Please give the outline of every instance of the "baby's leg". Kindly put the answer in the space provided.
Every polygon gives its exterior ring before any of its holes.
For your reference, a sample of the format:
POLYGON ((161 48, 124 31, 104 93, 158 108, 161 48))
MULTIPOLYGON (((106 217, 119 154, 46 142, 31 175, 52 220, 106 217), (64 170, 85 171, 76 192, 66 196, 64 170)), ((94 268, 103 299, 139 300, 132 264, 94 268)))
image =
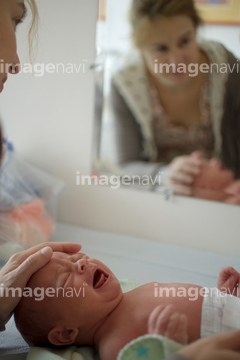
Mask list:
POLYGON ((237 297, 240 297, 240 275, 234 268, 230 267, 225 267, 220 271, 217 285, 219 290, 225 293, 233 295, 237 297))
POLYGON ((181 314, 175 311, 172 305, 165 306, 159 305, 152 311, 149 317, 148 322, 148 334, 156 334, 164 336, 182 344, 187 344, 187 318, 185 314, 181 314))

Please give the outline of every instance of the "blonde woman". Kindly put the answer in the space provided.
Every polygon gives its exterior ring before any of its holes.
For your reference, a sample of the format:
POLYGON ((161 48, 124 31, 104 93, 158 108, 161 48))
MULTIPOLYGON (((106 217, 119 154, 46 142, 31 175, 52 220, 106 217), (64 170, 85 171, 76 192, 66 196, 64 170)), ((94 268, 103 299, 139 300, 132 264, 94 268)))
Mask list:
MULTIPOLYGON (((45 265, 52 257, 53 251, 76 252, 81 249, 81 245, 77 244, 51 243, 53 244, 41 244, 20 253, 13 255, 5 266, 0 271, 0 331, 5 330, 5 325, 10 318, 14 309, 20 300, 19 296, 15 296, 11 291, 7 296, 4 288, 19 288, 23 289, 31 276, 35 272, 45 265)), ((19 59, 17 53, 16 39, 15 32, 18 25, 22 22, 26 12, 26 5, 23 0, 0 0, 0 59, 1 63, 0 70, 0 91, 1 93, 7 80, 9 74, 17 74, 19 71, 19 59)), ((26 2, 30 7, 33 17, 33 22, 29 34, 30 45, 37 17, 37 8, 34 0, 29 0, 26 2)), ((2 143, 2 139, 0 135, 0 142, 2 143)), ((0 148, 2 149, 2 144, 0 148)))
MULTIPOLYGON (((15 33, 18 26, 23 20, 26 16, 27 10, 24 0, 18 0, 20 1, 12 0, 1 0, 0 3, 0 57, 1 61, 0 76, 0 92, 3 92, 4 85, 8 78, 8 74, 17 74, 20 69, 19 59, 17 54, 17 50, 16 39, 15 33)), ((29 33, 29 40, 31 46, 32 35, 34 31, 34 27, 37 21, 37 8, 34 0, 27 0, 26 2, 30 7, 32 14, 33 18, 31 27, 29 33)))
POLYGON ((172 187, 175 193, 191 196, 194 177, 201 169, 201 159, 215 157, 223 162, 225 166, 232 170, 236 178, 240 178, 240 80, 238 60, 219 43, 207 41, 199 43, 197 39, 197 29, 202 22, 194 6, 193 0, 132 0, 130 16, 133 41, 137 51, 125 58, 117 68, 112 78, 111 100, 115 122, 115 140, 118 159, 126 173, 135 173, 139 170, 142 174, 155 175, 162 170, 161 181, 172 187))

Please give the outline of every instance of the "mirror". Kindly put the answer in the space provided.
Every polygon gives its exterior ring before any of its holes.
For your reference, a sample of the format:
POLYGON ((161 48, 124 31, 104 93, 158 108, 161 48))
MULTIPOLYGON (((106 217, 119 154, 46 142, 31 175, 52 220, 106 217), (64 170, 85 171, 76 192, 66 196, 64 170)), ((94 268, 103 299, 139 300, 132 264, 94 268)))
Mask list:
MULTIPOLYGON (((236 0, 215 1, 211 8, 208 0, 203 1, 195 0, 207 23, 198 28, 197 41, 207 40, 216 41, 225 46, 235 56, 229 60, 228 53, 221 46, 208 43, 202 46, 203 62, 216 75, 201 77, 198 99, 192 112, 192 105, 182 112, 184 120, 196 118, 196 122, 208 119, 209 124, 200 124, 192 134, 191 146, 187 147, 189 128, 188 123, 173 123, 173 128, 165 137, 160 135, 169 125, 166 121, 165 126, 156 122, 156 118, 169 114, 174 120, 182 110, 181 106, 171 113, 174 104, 183 102, 181 95, 168 102, 164 92, 155 85, 155 75, 163 71, 158 57, 151 57, 152 73, 147 66, 147 57, 134 48, 131 38, 131 29, 129 21, 129 12, 131 0, 123 0, 119 2, 112 0, 100 0, 100 7, 96 40, 97 52, 96 65, 95 128, 93 174, 113 188, 123 186, 134 189, 164 193, 167 197, 173 193, 178 193, 178 186, 173 188, 168 180, 170 175, 169 164, 178 156, 191 155, 190 165, 200 163, 197 175, 190 173, 194 184, 191 188, 191 195, 202 199, 220 201, 230 204, 240 204, 240 138, 234 128, 238 114, 236 104, 240 98, 240 79, 232 87, 231 82, 240 72, 240 64, 237 59, 240 58, 240 30, 238 20, 234 18, 237 6, 239 14, 240 3, 236 0), (232 120, 232 124, 226 124, 227 113, 232 120), (144 71, 138 72, 140 62, 144 71), (224 95, 229 92, 228 101, 224 95), (177 151, 170 146, 177 146, 177 151)), ((187 67, 188 76, 197 77, 196 67, 187 67)), ((179 62, 175 73, 176 77, 184 71, 179 62)), ((191 90, 187 97, 187 102, 192 95, 191 90)), ((204 75, 204 68, 199 68, 204 75)), ((180 188, 180 195, 185 195, 180 188)))

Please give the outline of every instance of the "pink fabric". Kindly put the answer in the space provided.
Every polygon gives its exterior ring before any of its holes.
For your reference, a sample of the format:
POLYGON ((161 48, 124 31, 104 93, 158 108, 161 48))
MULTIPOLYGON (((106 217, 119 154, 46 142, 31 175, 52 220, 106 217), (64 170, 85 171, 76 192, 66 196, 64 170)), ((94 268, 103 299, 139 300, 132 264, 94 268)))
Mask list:
POLYGON ((25 248, 28 248, 42 242, 49 240, 50 237, 54 230, 55 226, 54 220, 46 214, 44 201, 40 199, 34 199, 32 202, 25 204, 19 206, 10 211, 5 212, 1 212, 0 217, 1 227, 1 231, 3 236, 6 241, 10 240, 17 242, 25 248))

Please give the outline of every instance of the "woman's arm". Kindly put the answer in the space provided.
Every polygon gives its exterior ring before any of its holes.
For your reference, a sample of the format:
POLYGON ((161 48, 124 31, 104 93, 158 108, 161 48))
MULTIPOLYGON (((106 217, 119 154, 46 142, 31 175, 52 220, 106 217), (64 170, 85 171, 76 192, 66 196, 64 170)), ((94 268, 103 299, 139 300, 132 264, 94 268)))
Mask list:
POLYGON ((111 85, 111 95, 110 93, 111 108, 113 120, 113 142, 115 146, 116 160, 117 164, 121 166, 125 175, 132 176, 138 176, 143 179, 149 176, 150 190, 161 184, 161 169, 165 165, 157 162, 148 161, 143 151, 143 138, 140 127, 126 103, 113 83, 111 85))
MULTIPOLYGON (((240 344, 239 340, 240 336, 240 330, 217 335, 204 338, 192 343, 189 345, 181 349, 178 353, 192 360, 240 360, 240 354, 239 352, 240 348, 240 344)), ((167 360, 179 360, 170 356, 165 359, 167 360)))
POLYGON ((118 164, 123 164, 134 161, 139 161, 143 160, 142 134, 141 133, 140 127, 137 123, 133 115, 122 97, 113 83, 111 84, 110 102, 113 120, 113 130, 114 142, 116 149, 117 158, 116 160, 118 164))

